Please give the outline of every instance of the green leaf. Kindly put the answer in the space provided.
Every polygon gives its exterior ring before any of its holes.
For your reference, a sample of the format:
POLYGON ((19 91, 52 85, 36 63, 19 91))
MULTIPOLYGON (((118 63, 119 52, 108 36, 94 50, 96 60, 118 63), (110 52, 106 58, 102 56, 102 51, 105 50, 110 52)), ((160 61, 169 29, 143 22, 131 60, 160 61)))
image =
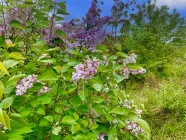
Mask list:
POLYGON ((9 75, 10 77, 10 75, 6 68, 2 62, 0 62, 0 70, 5 74, 9 75))
POLYGON ((4 99, 0 104, 0 108, 5 109, 9 108, 12 104, 13 102, 13 97, 8 97, 4 99))
POLYGON ((57 73, 61 73, 62 71, 62 66, 54 66, 56 67, 52 67, 55 69, 57 73))
POLYGON ((55 51, 59 51, 61 49, 59 47, 55 47, 47 50, 44 51, 48 52, 55 51))
POLYGON ((101 92, 103 85, 101 84, 93 84, 91 85, 96 91, 101 92))
POLYGON ((17 121, 23 124, 28 125, 28 123, 22 118, 20 114, 14 113, 10 115, 10 119, 13 120, 17 121))
POLYGON ((80 125, 78 124, 74 125, 73 126, 72 124, 71 129, 72 134, 74 134, 78 131, 82 129, 80 125))
POLYGON ((61 30, 56 30, 55 34, 61 36, 65 36, 66 35, 65 32, 64 32, 61 30))
POLYGON ((1 140, 7 140, 7 138, 6 134, 0 131, 0 136, 1 140))
POLYGON ((82 52, 81 54, 80 52, 76 50, 71 49, 67 51, 69 52, 69 53, 74 55, 81 56, 82 56, 82 52))
POLYGON ((117 58, 117 56, 116 55, 112 55, 107 59, 110 61, 116 60, 117 58))
POLYGON ((40 120, 39 125, 41 127, 50 126, 51 125, 47 120, 43 118, 43 119, 40 120))
POLYGON ((88 127, 89 123, 87 120, 81 120, 81 121, 85 127, 88 127))
POLYGON ((75 66, 79 64, 80 63, 82 62, 78 60, 71 60, 66 64, 70 66, 75 66))
POLYGON ((113 75, 117 83, 119 83, 125 79, 125 76, 116 74, 115 72, 113 75))
POLYGON ((108 73, 113 71, 112 67, 110 66, 105 66, 101 65, 98 67, 98 71, 101 72, 108 73))
POLYGON ((0 80, 0 99, 1 99, 4 92, 5 88, 2 82, 0 80))
MULTIPOLYGON (((84 135, 81 134, 77 135, 73 137, 74 139, 75 140, 88 140, 88 138, 84 135)), ((70 138, 70 140, 71 140, 71 139, 70 138)))
POLYGON ((114 71, 122 70, 124 67, 123 65, 117 64, 114 66, 114 71))
POLYGON ((63 117, 61 122, 64 124, 71 125, 77 124, 74 118, 70 116, 65 116, 63 117))
POLYGON ((18 60, 22 60, 27 59, 21 55, 21 54, 17 52, 13 52, 11 53, 10 53, 8 57, 14 59, 18 60))
POLYGON ((118 43, 116 44, 115 45, 115 46, 118 51, 122 51, 121 50, 122 45, 118 43))
POLYGON ((13 20, 9 22, 9 25, 16 28, 21 29, 23 29, 24 28, 22 24, 18 21, 17 20, 13 20))
POLYGON ((54 117, 52 116, 45 116, 44 118, 50 122, 52 123, 54 121, 54 117))
POLYGON ((21 78, 27 76, 24 74, 19 74, 14 76, 13 76, 10 78, 9 78, 8 82, 17 81, 21 78))
POLYGON ((44 40, 40 40, 36 42, 35 45, 35 46, 42 47, 46 44, 44 40))
POLYGON ((3 61, 4 66, 8 69, 13 67, 17 65, 19 62, 18 60, 7 60, 3 61))
POLYGON ((79 119, 79 115, 76 113, 73 114, 73 115, 76 121, 79 119))
POLYGON ((45 112, 44 108, 40 108, 35 112, 40 115, 45 115, 45 112))
POLYGON ((94 130, 95 129, 99 126, 97 123, 93 123, 90 127, 90 129, 94 130))
POLYGON ((56 16, 56 21, 60 21, 65 19, 64 18, 59 16, 56 16))
POLYGON ((131 69, 140 70, 140 66, 139 66, 135 64, 128 64, 127 67, 131 69))
POLYGON ((21 109, 20 115, 23 117, 27 117, 31 112, 32 111, 26 108, 22 110, 21 109))
POLYGON ((52 98, 51 94, 42 94, 44 95, 40 95, 37 100, 39 102, 41 102, 39 103, 44 105, 45 104, 50 104, 52 100, 52 98))
POLYGON ((86 90, 80 90, 78 93, 79 96, 82 101, 84 101, 88 95, 88 91, 86 90))
POLYGON ((117 107, 113 108, 110 112, 109 110, 110 115, 111 113, 121 115, 125 115, 125 117, 128 113, 129 112, 125 109, 120 107, 117 107))
POLYGON ((117 131, 117 126, 115 125, 111 127, 108 134, 111 135, 117 135, 118 129, 117 131))
POLYGON ((103 97, 97 97, 92 101, 95 103, 100 103, 104 102, 105 98, 103 97))
POLYGON ((39 75, 38 80, 43 81, 50 81, 48 82, 52 81, 56 81, 58 79, 57 75, 54 71, 50 70, 49 70, 45 72, 40 76, 39 75))
POLYGON ((77 106, 81 104, 82 102, 78 95, 76 95, 72 97, 71 100, 71 104, 74 104, 72 105, 77 106))
POLYGON ((59 5, 61 9, 66 10, 66 6, 64 2, 59 2, 58 5, 59 5))
POLYGON ((62 9, 58 9, 57 12, 57 14, 68 15, 70 14, 68 13, 64 10, 62 9))
POLYGON ((61 127, 59 126, 52 129, 52 134, 57 135, 58 135, 61 130, 61 127))
POLYGON ((96 50, 102 51, 106 52, 107 51, 106 47, 107 49, 106 45, 102 44, 100 44, 96 46, 96 50))
POLYGON ((10 124, 10 120, 7 114, 0 108, 0 121, 3 125, 4 126, 11 130, 10 124))
POLYGON ((55 64, 56 62, 56 61, 53 57, 52 59, 43 59, 38 61, 44 63, 55 64))
POLYGON ((117 52, 116 55, 123 58, 127 58, 128 56, 126 53, 122 52, 117 52))
POLYGON ((115 119, 114 118, 111 114, 106 114, 105 116, 108 121, 111 122, 115 119))
POLYGON ((151 131, 149 126, 147 122, 142 119, 134 117, 133 118, 129 120, 136 122, 138 125, 139 123, 139 126, 148 134, 146 135, 150 135, 151 131))

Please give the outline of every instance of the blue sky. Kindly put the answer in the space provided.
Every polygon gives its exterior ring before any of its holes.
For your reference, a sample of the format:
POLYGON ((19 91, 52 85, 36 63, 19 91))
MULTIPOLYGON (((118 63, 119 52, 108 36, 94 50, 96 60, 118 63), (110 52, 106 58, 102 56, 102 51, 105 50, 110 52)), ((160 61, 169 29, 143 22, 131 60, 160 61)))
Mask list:
MULTIPOLYGON (((66 6, 67 4, 67 11, 69 12, 70 16, 67 17, 67 20, 74 18, 76 18, 74 19, 80 18, 85 15, 89 8, 92 0, 65 0, 67 1, 66 6)), ((186 0, 157 0, 157 6, 166 5, 168 5, 171 9, 176 8, 181 15, 186 17, 186 0)), ((102 15, 110 15, 110 11, 113 4, 113 0, 102 0, 104 3, 103 7, 101 4, 100 6, 103 12, 102 11, 102 15)), ((137 2, 143 4, 143 3, 147 3, 148 0, 136 0, 137 2)), ((122 0, 124 1, 126 0, 122 0)))

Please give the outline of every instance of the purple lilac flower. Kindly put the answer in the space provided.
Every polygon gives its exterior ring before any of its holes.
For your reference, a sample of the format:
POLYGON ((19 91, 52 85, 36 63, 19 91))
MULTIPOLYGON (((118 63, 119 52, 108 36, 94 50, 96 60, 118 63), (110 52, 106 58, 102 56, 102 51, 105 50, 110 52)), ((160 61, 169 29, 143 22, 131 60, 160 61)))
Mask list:
POLYGON ((42 81, 37 80, 37 75, 33 74, 32 75, 28 75, 27 77, 20 80, 19 81, 16 87, 16 94, 17 96, 21 96, 27 92, 27 90, 33 87, 33 83, 38 82, 42 84, 43 85, 44 85, 44 87, 40 90, 38 94, 45 93, 49 92, 50 90, 49 88, 45 86, 45 85, 45 83, 40 82, 42 81))
POLYGON ((138 70, 134 69, 129 69, 130 73, 133 75, 143 74, 146 73, 146 70, 141 67, 140 66, 138 70))
POLYGON ((27 92, 27 90, 31 88, 32 86, 33 88, 33 83, 37 81, 37 75, 36 75, 32 74, 34 75, 29 75, 28 77, 21 79, 18 83, 16 87, 16 95, 19 96, 20 96, 27 92))
POLYGON ((136 63, 137 55, 136 56, 133 52, 132 54, 130 54, 127 58, 123 60, 124 64, 135 63, 136 63))
POLYGON ((0 24, 0 36, 3 36, 4 34, 4 29, 3 25, 0 24))
POLYGON ((127 120, 126 122, 127 126, 126 124, 126 129, 136 136, 138 136, 139 132, 140 133, 144 134, 146 132, 135 122, 127 120))
MULTIPOLYGON (((72 40, 77 41, 80 45, 81 46, 86 46, 89 50, 94 51, 96 47, 97 44, 101 44, 105 39, 105 38, 108 33, 103 28, 104 26, 108 24, 111 18, 107 16, 103 17, 100 17, 100 11, 96 2, 93 0, 92 4, 85 17, 82 22, 77 22, 74 20, 69 21, 71 22, 67 22, 63 23, 62 28, 62 30, 66 32, 68 35, 68 41, 72 40)), ((71 44, 70 47, 72 47, 71 44)), ((74 48, 74 45, 73 46, 74 48)))
POLYGON ((132 107, 131 102, 132 101, 126 100, 124 102, 124 107, 128 108, 129 109, 133 108, 132 107))
POLYGON ((24 30, 20 30, 13 27, 9 25, 10 22, 14 20, 20 21, 19 22, 23 25, 21 26, 26 26, 26 21, 33 20, 33 17, 32 10, 28 8, 21 8, 14 7, 10 8, 6 13, 5 18, 5 25, 3 25, 3 28, 5 31, 5 27, 4 26, 6 26, 6 36, 8 37, 13 35, 13 33, 16 34, 22 35, 26 32, 24 30))
POLYGON ((45 86, 39 91, 39 93, 37 94, 46 93, 50 91, 50 88, 45 86))
POLYGON ((97 137, 98 140, 105 140, 105 138, 104 138, 107 134, 103 132, 104 133, 100 133, 97 137))
POLYGON ((109 24, 107 23, 109 22, 111 18, 109 16, 101 17, 100 16, 100 9, 98 7, 98 3, 93 0, 90 8, 88 11, 88 13, 87 13, 85 18, 83 18, 84 22, 87 26, 89 28, 97 27, 98 28, 102 28, 105 24, 109 24))
POLYGON ((127 80, 129 78, 130 72, 128 68, 126 67, 122 70, 121 74, 123 74, 127 80))
POLYGON ((99 65, 99 61, 96 59, 95 58, 92 62, 88 57, 83 64, 79 64, 73 68, 75 68, 75 71, 72 76, 72 80, 75 82, 79 81, 80 79, 85 80, 90 79, 94 76, 97 71, 97 69, 99 65))
POLYGON ((124 75, 126 79, 128 79, 130 74, 135 75, 143 74, 146 73, 146 70, 141 67, 138 68, 140 69, 134 69, 125 67, 122 71, 122 72, 120 73, 124 75))
POLYGON ((142 111, 143 110, 137 109, 135 109, 136 114, 141 117, 142 111))

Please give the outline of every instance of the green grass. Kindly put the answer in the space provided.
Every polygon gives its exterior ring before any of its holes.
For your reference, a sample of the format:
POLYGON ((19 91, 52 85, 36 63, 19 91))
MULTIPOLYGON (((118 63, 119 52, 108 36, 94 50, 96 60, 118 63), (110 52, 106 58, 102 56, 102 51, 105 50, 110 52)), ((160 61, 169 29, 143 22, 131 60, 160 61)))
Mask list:
POLYGON ((181 81, 170 79, 172 80, 160 80, 150 77, 152 78, 146 80, 144 85, 140 83, 133 84, 133 86, 131 87, 132 84, 128 84, 126 87, 127 93, 128 93, 132 96, 136 103, 140 104, 144 104, 145 109, 143 114, 142 117, 147 120, 151 128, 152 139, 157 140, 186 140, 186 119, 185 115, 186 111, 186 96, 185 89, 184 85, 179 82, 181 81))

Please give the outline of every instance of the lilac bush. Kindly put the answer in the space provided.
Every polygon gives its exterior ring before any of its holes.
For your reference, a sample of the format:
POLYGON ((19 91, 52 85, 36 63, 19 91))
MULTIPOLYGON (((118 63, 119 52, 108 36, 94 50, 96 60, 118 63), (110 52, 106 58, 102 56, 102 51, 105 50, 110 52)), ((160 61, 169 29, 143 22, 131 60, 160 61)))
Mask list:
POLYGON ((66 14, 66 8, 65 3, 56 1, 55 3, 49 0, 41 0, 40 3, 42 8, 38 10, 38 3, 27 1, 26 2, 32 10, 31 15, 27 15, 26 9, 12 9, 8 12, 12 13, 17 12, 14 17, 10 14, 7 21, 1 23, 0 33, 4 35, 4 28, 8 29, 12 35, 6 35, 0 39, 6 45, 2 47, 3 53, 1 53, 0 72, 1 76, 0 85, 1 91, 0 96, 2 100, 0 104, 0 114, 2 114, 0 121, 7 130, 0 129, 4 131, 8 139, 13 139, 17 138, 24 139, 80 139, 84 140, 91 139, 97 139, 101 140, 108 139, 138 139, 139 130, 141 135, 142 129, 146 132, 139 137, 143 139, 150 137, 150 129, 147 123, 140 118, 142 111, 136 107, 131 99, 125 92, 123 85, 125 77, 119 73, 126 68, 126 72, 130 75, 143 72, 139 66, 135 65, 137 56, 134 54, 128 55, 123 53, 119 43, 117 49, 101 44, 108 33, 104 29, 110 21, 110 17, 100 17, 101 12, 96 1, 93 1, 91 7, 86 15, 81 22, 73 20, 59 25, 57 21, 58 14, 62 13, 66 14), (51 17, 42 17, 44 12, 51 17), (25 22, 25 17, 32 21, 25 22), (55 10, 51 15, 50 8, 55 10), (23 16, 17 19, 16 14, 23 16), (29 75, 20 79, 24 74, 29 75), (15 23, 9 25, 9 21, 15 23), (19 10, 24 10, 21 14, 19 10), (127 120, 131 122, 127 124, 127 120))

